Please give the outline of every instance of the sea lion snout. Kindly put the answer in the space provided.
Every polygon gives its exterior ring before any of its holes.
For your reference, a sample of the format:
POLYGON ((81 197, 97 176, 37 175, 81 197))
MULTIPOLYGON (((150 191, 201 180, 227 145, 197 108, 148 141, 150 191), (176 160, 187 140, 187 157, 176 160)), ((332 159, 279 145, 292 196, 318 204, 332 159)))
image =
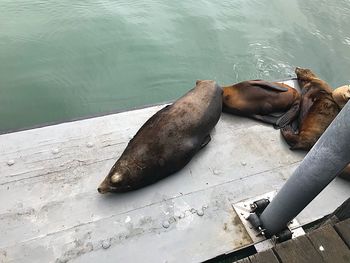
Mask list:
POLYGON ((126 191, 124 190, 128 188, 128 186, 124 186, 112 185, 114 184, 110 181, 110 177, 107 177, 99 186, 97 189, 97 191, 101 194, 105 194, 109 192, 121 192, 126 191))
POLYGON ((297 74, 298 79, 308 79, 317 78, 317 77, 311 70, 306 68, 296 67, 295 70, 296 76, 297 74))
POLYGON ((99 193, 104 194, 108 192, 113 192, 118 191, 118 186, 121 186, 123 183, 123 178, 122 174, 111 171, 104 180, 99 186, 97 190, 98 190, 99 193))
POLYGON ((109 188, 107 184, 104 182, 103 181, 97 189, 100 194, 104 194, 108 192, 109 192, 109 188))

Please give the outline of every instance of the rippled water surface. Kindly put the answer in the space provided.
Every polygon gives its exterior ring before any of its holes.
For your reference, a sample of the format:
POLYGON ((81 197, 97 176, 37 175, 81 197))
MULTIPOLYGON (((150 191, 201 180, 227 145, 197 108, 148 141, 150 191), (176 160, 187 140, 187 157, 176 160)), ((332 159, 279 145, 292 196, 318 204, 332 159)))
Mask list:
POLYGON ((43 123, 59 121, 175 99, 194 86, 195 79, 215 79, 221 84, 227 84, 243 80, 261 78, 271 80, 294 76, 293 71, 294 66, 310 67, 334 87, 350 82, 350 0, 334 0, 284 1, 280 0, 260 1, 233 0, 229 1, 181 1, 159 0, 148 1, 82 0, 0 0, 0 131, 27 127, 43 123))

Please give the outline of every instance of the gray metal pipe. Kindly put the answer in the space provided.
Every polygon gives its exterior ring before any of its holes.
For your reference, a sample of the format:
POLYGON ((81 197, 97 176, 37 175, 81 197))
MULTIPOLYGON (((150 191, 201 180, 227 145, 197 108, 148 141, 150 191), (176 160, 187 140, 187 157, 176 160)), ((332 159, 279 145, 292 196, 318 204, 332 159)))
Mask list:
POLYGON ((348 102, 327 129, 307 155, 302 162, 275 197, 263 212, 260 217, 261 223, 266 230, 265 233, 271 236, 278 233, 286 227, 287 223, 297 216, 350 162, 350 102, 348 102))

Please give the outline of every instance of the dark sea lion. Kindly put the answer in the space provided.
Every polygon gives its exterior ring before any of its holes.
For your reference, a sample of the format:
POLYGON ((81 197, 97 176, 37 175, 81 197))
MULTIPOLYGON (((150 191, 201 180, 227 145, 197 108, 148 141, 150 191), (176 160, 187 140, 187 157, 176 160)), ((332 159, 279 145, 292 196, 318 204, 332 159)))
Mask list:
MULTIPOLYGON (((289 125, 281 129, 282 136, 291 147, 292 150, 310 150, 334 119, 350 97, 348 94, 348 89, 342 87, 334 93, 331 87, 324 81, 320 79, 309 69, 296 68, 295 72, 296 72, 299 84, 302 90, 302 100, 300 112, 297 125, 298 127, 298 131, 294 131, 292 125, 289 125)), ((346 180, 350 180, 350 164, 338 175, 346 180)))
POLYGON ((292 150, 310 150, 340 111, 339 107, 333 98, 332 95, 333 90, 326 82, 320 79, 309 69, 296 68, 295 73, 297 74, 298 80, 302 93, 302 98, 300 111, 298 119, 298 131, 294 131, 292 125, 290 124, 281 129, 282 135, 287 142, 291 147, 292 150))
POLYGON ((229 86, 223 87, 223 111, 226 112, 249 117, 272 124, 278 127, 283 127, 292 121, 298 115, 300 102, 300 94, 293 88, 285 84, 274 82, 270 82, 259 80, 252 80, 250 81, 245 81, 229 86), (283 115, 279 117, 272 116, 271 114, 283 112, 283 115))
POLYGON ((120 157, 111 169, 107 176, 98 188, 99 193, 114 192, 123 192, 137 189, 157 181, 183 168, 199 150, 208 144, 211 138, 210 133, 218 121, 220 117, 222 109, 222 89, 217 85, 215 81, 206 80, 196 82, 196 86, 186 94, 171 105, 166 106, 151 117, 139 130, 134 137, 128 144, 126 148, 120 157))

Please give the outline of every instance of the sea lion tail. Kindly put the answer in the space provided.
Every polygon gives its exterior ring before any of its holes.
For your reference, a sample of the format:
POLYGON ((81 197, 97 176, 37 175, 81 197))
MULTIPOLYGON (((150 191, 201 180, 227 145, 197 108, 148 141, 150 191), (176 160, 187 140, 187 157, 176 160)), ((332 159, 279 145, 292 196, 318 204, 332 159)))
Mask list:
POLYGON ((281 92, 285 92, 288 91, 288 88, 282 87, 275 84, 271 82, 260 80, 252 80, 247 82, 249 83, 249 84, 254 86, 258 86, 265 89, 269 89, 275 91, 281 92))

